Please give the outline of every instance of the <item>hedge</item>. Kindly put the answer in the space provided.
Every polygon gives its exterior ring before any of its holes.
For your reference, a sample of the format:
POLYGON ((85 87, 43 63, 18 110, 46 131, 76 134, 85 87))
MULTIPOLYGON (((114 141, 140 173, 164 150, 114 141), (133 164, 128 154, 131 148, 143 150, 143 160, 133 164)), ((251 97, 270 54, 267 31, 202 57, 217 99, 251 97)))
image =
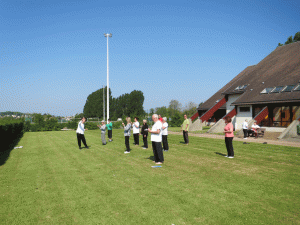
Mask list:
POLYGON ((2 138, 0 151, 5 151, 9 149, 12 149, 16 143, 22 136, 25 131, 24 130, 24 120, 22 119, 6 119, 6 118, 0 120, 0 135, 2 138))

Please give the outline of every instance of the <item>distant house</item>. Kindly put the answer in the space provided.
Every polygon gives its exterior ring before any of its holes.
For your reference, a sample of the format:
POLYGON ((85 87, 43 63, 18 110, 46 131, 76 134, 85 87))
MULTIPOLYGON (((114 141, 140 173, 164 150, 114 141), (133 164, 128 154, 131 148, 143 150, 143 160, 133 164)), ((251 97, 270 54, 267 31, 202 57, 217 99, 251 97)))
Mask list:
POLYGON ((217 121, 226 116, 232 117, 234 125, 236 129, 241 129, 242 124, 245 119, 251 120, 255 118, 261 126, 272 127, 288 127, 292 122, 300 117, 300 42, 295 43, 278 47, 269 55, 256 65, 248 67, 239 74, 211 97, 198 108, 198 115, 202 121, 217 121))

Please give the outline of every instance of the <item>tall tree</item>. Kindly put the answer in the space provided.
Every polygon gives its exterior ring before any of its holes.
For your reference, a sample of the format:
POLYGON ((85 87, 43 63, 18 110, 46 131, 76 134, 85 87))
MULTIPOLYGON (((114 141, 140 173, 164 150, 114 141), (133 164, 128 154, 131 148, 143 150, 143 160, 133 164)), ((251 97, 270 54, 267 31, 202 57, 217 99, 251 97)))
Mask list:
POLYGON ((170 116, 176 115, 175 114, 176 112, 180 112, 182 107, 182 104, 177 100, 171 100, 169 104, 169 112, 170 116))
MULTIPOLYGON (((145 113, 143 107, 144 100, 144 96, 141 91, 133 90, 130 94, 126 93, 116 98, 111 98, 111 90, 109 91, 110 97, 110 119, 115 120, 118 118, 122 118, 125 116, 144 116, 145 113)), ((103 89, 99 89, 88 96, 83 112, 86 117, 99 117, 99 118, 103 117, 103 89)), ((105 93, 104 97, 106 101, 106 87, 104 91, 105 93)), ((105 111, 107 116, 106 108, 105 106, 105 111)))
MULTIPOLYGON (((99 117, 99 118, 103 117, 103 88, 100 89, 90 94, 87 98, 83 111, 84 116, 89 117, 99 117)), ((105 101, 106 103, 107 95, 107 87, 105 87, 104 90, 104 95, 105 101)), ((109 88, 109 93, 110 103, 112 100, 111 91, 109 88)), ((106 112, 106 108, 105 106, 105 110, 106 112)), ((110 110, 111 112, 111 109, 110 110)), ((107 116, 107 113, 106 114, 107 116)))

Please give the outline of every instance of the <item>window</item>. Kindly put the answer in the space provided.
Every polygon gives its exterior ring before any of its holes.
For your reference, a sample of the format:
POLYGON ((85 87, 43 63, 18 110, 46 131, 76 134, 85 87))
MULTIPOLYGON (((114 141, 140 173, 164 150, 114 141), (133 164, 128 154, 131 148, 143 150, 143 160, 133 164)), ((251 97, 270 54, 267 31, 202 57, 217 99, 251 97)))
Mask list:
POLYGON ((272 93, 278 93, 285 87, 283 86, 278 86, 274 88, 271 92, 272 93))
POLYGON ((236 86, 235 91, 237 91, 244 90, 248 85, 241 85, 237 87, 236 86))
POLYGON ((290 92, 294 89, 295 85, 288 85, 284 87, 282 91, 283 92, 290 92))
POLYGON ((240 112, 250 112, 250 107, 240 107, 240 112))
POLYGON ((296 88, 295 87, 294 91, 300 91, 300 84, 298 84, 296 88))
POLYGON ((244 90, 248 85, 244 85, 240 87, 240 90, 244 90))
POLYGON ((271 92, 274 88, 275 87, 270 87, 272 88, 266 88, 260 93, 264 94, 267 94, 271 92))

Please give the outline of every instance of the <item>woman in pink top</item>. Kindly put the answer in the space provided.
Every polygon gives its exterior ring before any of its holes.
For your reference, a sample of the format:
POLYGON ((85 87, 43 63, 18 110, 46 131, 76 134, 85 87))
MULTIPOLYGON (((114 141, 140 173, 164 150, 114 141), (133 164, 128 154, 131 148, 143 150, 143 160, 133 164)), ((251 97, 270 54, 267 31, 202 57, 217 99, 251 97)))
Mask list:
POLYGON ((225 137, 225 142, 228 154, 228 155, 224 157, 233 158, 234 158, 234 153, 233 149, 232 142, 234 136, 233 129, 233 124, 231 123, 231 119, 232 118, 228 117, 224 119, 226 120, 225 121, 226 125, 224 129, 225 137))

